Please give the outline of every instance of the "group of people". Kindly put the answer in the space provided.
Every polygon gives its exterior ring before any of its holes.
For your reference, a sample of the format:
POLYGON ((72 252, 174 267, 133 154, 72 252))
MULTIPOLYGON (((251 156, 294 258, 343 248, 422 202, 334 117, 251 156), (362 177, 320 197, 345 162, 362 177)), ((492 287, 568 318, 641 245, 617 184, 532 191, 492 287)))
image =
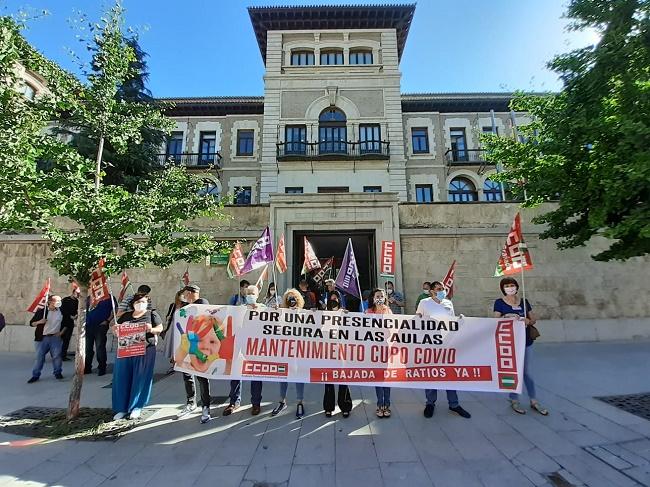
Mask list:
MULTIPOLYGON (((173 371, 173 363, 184 360, 183 348, 174 343, 175 313, 188 304, 209 304, 207 300, 200 297, 200 288, 193 283, 178 291, 164 318, 152 307, 149 286, 140 286, 135 294, 120 302, 106 300, 90 310, 87 303, 85 374, 91 374, 95 348, 98 364, 98 375, 106 374, 106 338, 109 328, 125 322, 143 324, 146 331, 146 347, 144 355, 116 359, 113 372, 112 396, 114 419, 138 419, 151 396, 157 343, 160 337, 165 340, 164 350, 173 371)), ((258 288, 245 280, 240 281, 239 292, 229 299, 229 305, 253 308, 276 307, 291 309, 316 309, 345 313, 350 311, 345 300, 353 301, 352 297, 340 292, 332 279, 326 280, 323 291, 319 293, 310 290, 308 280, 301 279, 297 289, 291 288, 279 297, 274 283, 270 283, 265 296, 260 297, 258 288)), ((37 357, 29 383, 36 382, 40 376, 46 354, 51 353, 55 377, 61 380, 64 344, 69 322, 74 323, 78 309, 78 294, 73 293, 70 300, 77 299, 76 306, 69 302, 66 309, 60 296, 50 296, 47 308, 35 314, 30 324, 36 327, 37 357)), ((526 323, 526 349, 523 377, 532 410, 542 415, 548 415, 548 411, 537 400, 534 380, 532 376, 532 345, 539 334, 535 326, 536 318, 529 302, 519 297, 519 284, 514 278, 506 277, 500 281, 501 297, 495 300, 493 310, 495 317, 516 317, 526 323)), ((426 317, 445 315, 456 316, 453 304, 440 281, 423 282, 422 293, 417 300, 415 315, 426 317)), ((198 407, 195 384, 198 384, 201 407, 201 424, 211 420, 211 406, 210 383, 208 378, 182 373, 186 396, 185 404, 175 418, 180 419, 192 414, 198 407)), ((365 292, 359 310, 369 314, 394 314, 402 312, 405 300, 390 281, 384 287, 365 292)), ((338 394, 334 384, 325 384, 323 396, 323 409, 327 417, 331 417, 337 404, 343 417, 349 417, 353 405, 349 387, 345 385, 338 385, 338 394)), ((391 416, 391 387, 376 386, 377 400, 376 417, 387 418, 391 416)), ((241 407, 242 380, 230 380, 229 402, 222 412, 223 416, 229 416, 241 407)), ((261 413, 263 381, 251 380, 250 384, 251 394, 251 414, 255 416, 261 413)), ((470 418, 471 414, 460 406, 457 391, 446 390, 449 410, 463 418, 470 418)), ((279 385, 279 401, 270 413, 274 417, 287 408, 287 395, 289 383, 282 381, 279 385)), ((295 383, 296 399, 295 418, 305 417, 304 383, 295 383)), ((424 415, 427 419, 433 417, 437 396, 437 389, 426 389, 424 415)), ((526 414, 517 394, 512 393, 509 397, 512 410, 519 414, 526 414)))

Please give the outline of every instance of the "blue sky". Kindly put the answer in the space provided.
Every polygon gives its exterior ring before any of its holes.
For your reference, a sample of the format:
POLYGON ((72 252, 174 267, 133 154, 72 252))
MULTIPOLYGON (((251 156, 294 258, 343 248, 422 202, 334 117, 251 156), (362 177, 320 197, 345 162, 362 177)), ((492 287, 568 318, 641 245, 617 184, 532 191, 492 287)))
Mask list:
MULTIPOLYGON (((401 64, 403 92, 451 92, 531 90, 555 90, 561 88, 556 75, 545 68, 545 64, 553 55, 597 42, 594 32, 566 32, 567 19, 562 18, 567 0, 423 0, 418 3, 401 64)), ((246 8, 251 5, 294 5, 315 3, 304 0, 259 1, 217 0, 124 0, 127 24, 140 30, 141 45, 149 55, 150 88, 155 96, 192 96, 263 95, 263 64, 246 8)), ((85 47, 75 38, 80 32, 72 27, 71 20, 79 17, 78 11, 82 9, 92 19, 99 19, 103 7, 113 5, 110 1, 82 0, 0 0, 1 13, 12 14, 22 10, 34 13, 45 8, 50 14, 31 21, 25 34, 29 41, 46 55, 72 71, 77 70, 69 54, 69 49, 85 56, 85 47)), ((334 2, 323 0, 314 4, 337 4, 362 2, 334 2)), ((374 4, 399 2, 372 0, 374 4)))

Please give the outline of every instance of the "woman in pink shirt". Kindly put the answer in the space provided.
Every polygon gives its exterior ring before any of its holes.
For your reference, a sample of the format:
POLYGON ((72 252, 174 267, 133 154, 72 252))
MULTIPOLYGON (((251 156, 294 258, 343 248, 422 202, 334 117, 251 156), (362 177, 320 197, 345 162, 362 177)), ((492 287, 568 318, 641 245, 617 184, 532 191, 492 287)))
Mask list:
MULTIPOLYGON (((368 314, 393 314, 390 308, 387 304, 386 294, 383 288, 375 288, 372 292, 369 298, 369 306, 365 313, 368 314)), ((376 416, 387 418, 391 416, 390 403, 390 387, 376 386, 377 403, 376 416)))

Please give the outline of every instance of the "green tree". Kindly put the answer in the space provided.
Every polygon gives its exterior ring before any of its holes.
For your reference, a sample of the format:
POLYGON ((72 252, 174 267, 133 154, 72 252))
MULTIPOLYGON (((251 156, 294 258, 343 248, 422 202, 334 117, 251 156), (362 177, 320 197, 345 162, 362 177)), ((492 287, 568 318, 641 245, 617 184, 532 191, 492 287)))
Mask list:
MULTIPOLYGON (((121 152, 115 150, 109 138, 104 143, 102 168, 105 174, 102 181, 106 184, 119 185, 132 192, 137 190, 139 184, 161 168, 158 155, 166 140, 167 133, 159 128, 143 125, 140 131, 140 142, 132 142, 121 152)), ((133 59, 130 61, 126 78, 117 88, 114 96, 119 103, 156 103, 146 85, 149 76, 146 61, 147 54, 140 48, 137 35, 132 35, 123 41, 133 50, 133 59)), ((61 120, 57 133, 71 136, 71 144, 83 155, 88 158, 95 157, 99 141, 97 137, 95 127, 85 125, 85 118, 67 116, 61 120)), ((102 68, 95 63, 91 63, 91 72, 97 72, 102 68)), ((89 26, 91 31, 96 30, 96 26, 92 22, 89 26)), ((98 49, 92 48, 95 53, 98 49)))
MULTIPOLYGON (((105 257, 108 276, 123 269, 150 266, 167 266, 179 260, 198 261, 223 247, 211 235, 193 232, 188 222, 199 217, 224 218, 221 203, 213 198, 201 196, 204 182, 181 167, 166 167, 142 183, 137 192, 128 192, 124 187, 103 184, 101 166, 102 155, 101 140, 108 139, 117 150, 140 138, 142 126, 166 129, 166 123, 158 107, 140 102, 117 103, 115 93, 125 80, 134 51, 124 40, 121 27, 122 10, 118 5, 109 11, 98 27, 94 39, 96 50, 93 61, 98 67, 84 85, 35 51, 20 34, 20 26, 7 17, 0 18, 0 78, 8 82, 0 84, 0 183, 0 231, 29 231, 41 234, 51 242, 50 264, 61 274, 76 280, 81 287, 81 303, 85 303, 90 276, 100 258, 105 257), (63 113, 83 121, 86 126, 95 128, 100 141, 95 162, 86 158, 47 129, 51 120, 59 120, 63 113), (17 69, 20 65, 40 75, 47 81, 48 91, 31 101, 20 95, 17 69)), ((78 338, 74 377, 69 399, 68 418, 73 420, 79 413, 85 354, 84 311, 77 325, 78 338)))
POLYGON ((557 56, 548 65, 558 73, 564 85, 559 93, 537 96, 518 94, 511 103, 512 110, 529 112, 533 122, 518 129, 524 141, 487 136, 483 139, 491 161, 503 163, 505 170, 497 177, 503 182, 518 182, 510 187, 517 197, 527 196, 523 206, 534 206, 547 201, 559 201, 554 209, 536 218, 534 222, 549 225, 540 237, 558 239, 558 248, 571 248, 583 245, 594 236, 604 236, 611 240, 608 248, 592 258, 603 261, 647 255, 650 249, 650 0, 571 0, 566 15, 573 20, 572 29, 595 28, 602 35, 598 44, 557 56))

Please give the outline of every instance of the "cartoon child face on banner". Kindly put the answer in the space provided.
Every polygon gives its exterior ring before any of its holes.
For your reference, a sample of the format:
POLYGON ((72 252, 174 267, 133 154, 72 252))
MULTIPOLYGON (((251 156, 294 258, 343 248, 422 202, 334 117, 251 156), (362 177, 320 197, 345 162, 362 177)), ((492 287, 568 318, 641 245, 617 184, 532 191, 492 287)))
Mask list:
POLYGON ((232 321, 232 317, 224 315, 221 308, 212 309, 209 315, 194 315, 191 309, 184 308, 179 311, 181 318, 187 318, 185 329, 177 321, 176 326, 180 334, 180 342, 175 353, 175 359, 177 363, 186 365, 198 372, 207 372, 213 370, 218 366, 217 361, 221 359, 226 361, 226 367, 225 374, 230 374, 232 363, 234 340, 232 321))

